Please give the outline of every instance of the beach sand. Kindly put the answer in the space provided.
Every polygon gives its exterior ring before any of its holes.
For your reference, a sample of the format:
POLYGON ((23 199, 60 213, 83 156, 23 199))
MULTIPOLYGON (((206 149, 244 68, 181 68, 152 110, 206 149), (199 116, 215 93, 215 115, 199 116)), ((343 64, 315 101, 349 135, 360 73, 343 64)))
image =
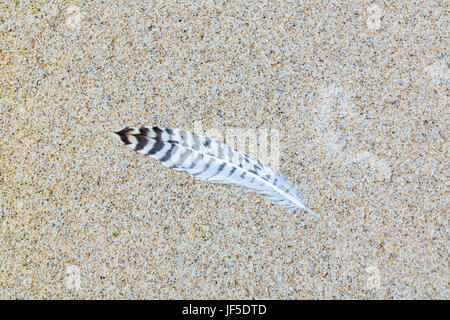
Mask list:
POLYGON ((328 4, 318 0, 298 3, 246 1, 189 4, 171 2, 109 1, 53 1, 42 4, 30 1, 2 1, 0 5, 0 211, 0 299, 448 299, 448 187, 448 121, 444 118, 448 107, 448 21, 442 1, 405 2, 368 1, 328 4), (280 171, 298 186, 309 206, 322 216, 318 219, 305 212, 294 214, 256 194, 246 194, 239 188, 207 183, 170 169, 125 147, 112 132, 128 126, 159 126, 193 130, 195 122, 207 129, 247 128, 256 132, 270 128, 279 131, 280 171))

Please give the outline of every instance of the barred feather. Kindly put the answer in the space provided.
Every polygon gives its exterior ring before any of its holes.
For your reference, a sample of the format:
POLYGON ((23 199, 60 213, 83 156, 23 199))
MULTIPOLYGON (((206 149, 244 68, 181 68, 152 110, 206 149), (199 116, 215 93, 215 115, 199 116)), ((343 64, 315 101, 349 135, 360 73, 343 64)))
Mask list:
POLYGON ((307 208, 298 190, 287 180, 281 175, 275 173, 270 167, 242 152, 212 138, 207 137, 181 129, 176 129, 153 127, 144 127, 138 128, 128 127, 117 132, 122 142, 138 152, 152 157, 170 168, 181 171, 185 171, 191 175, 203 180, 214 183, 243 186, 248 191, 256 192, 265 195, 273 201, 288 209, 296 211, 303 209, 318 217, 318 214, 307 208))

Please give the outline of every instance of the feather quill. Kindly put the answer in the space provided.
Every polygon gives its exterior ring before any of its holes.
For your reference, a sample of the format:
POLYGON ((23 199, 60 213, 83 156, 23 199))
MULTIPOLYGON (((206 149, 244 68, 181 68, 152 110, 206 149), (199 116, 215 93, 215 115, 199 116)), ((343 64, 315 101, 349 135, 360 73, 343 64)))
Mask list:
POLYGON ((115 133, 119 136, 122 142, 140 153, 151 157, 159 161, 163 164, 175 170, 184 171, 193 176, 209 182, 231 185, 236 185, 244 187, 246 191, 259 193, 266 196, 276 203, 290 210, 297 211, 303 209, 319 218, 319 215, 307 207, 299 192, 294 185, 281 175, 276 173, 267 165, 234 148, 228 146, 214 139, 181 129, 175 129, 155 127, 143 127, 139 128, 127 127, 115 133))

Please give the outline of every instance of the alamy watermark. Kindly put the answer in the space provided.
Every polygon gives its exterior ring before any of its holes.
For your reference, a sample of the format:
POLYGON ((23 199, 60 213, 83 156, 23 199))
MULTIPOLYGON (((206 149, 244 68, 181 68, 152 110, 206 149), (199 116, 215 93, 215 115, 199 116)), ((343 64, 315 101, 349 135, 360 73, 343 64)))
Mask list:
POLYGON ((367 279, 366 282, 367 289, 371 290, 376 289, 380 289, 381 283, 381 273, 377 265, 371 265, 366 268, 367 279))
POLYGON ((273 170, 278 171, 280 164, 280 131, 274 128, 266 129, 236 128, 238 127, 216 128, 210 128, 204 129, 201 121, 195 121, 193 127, 193 131, 198 134, 215 139, 226 144, 228 146, 241 151, 258 160, 269 165, 273 170))
POLYGON ((65 13, 65 23, 67 28, 72 31, 79 31, 82 22, 83 16, 83 15, 79 7, 75 5, 71 5, 66 8, 65 13))
POLYGON ((376 31, 382 28, 382 22, 383 12, 382 8, 376 4, 372 4, 367 10, 367 16, 366 23, 369 30, 376 31))
MULTIPOLYGON (((347 164, 360 163, 368 166, 372 172, 374 177, 379 180, 389 180, 392 172, 390 165, 386 161, 370 151, 363 148, 355 148, 354 144, 348 141, 351 137, 347 135, 341 128, 348 127, 357 117, 356 107, 352 101, 351 95, 343 88, 333 81, 331 84, 325 85, 319 88, 317 106, 316 125, 323 140, 323 145, 326 146, 331 157, 347 164)), ((361 147, 364 144, 360 143, 361 147)))
POLYGON ((81 286, 81 276, 80 269, 78 266, 74 265, 69 265, 66 267, 65 274, 66 275, 65 282, 66 288, 70 290, 80 290, 81 286))

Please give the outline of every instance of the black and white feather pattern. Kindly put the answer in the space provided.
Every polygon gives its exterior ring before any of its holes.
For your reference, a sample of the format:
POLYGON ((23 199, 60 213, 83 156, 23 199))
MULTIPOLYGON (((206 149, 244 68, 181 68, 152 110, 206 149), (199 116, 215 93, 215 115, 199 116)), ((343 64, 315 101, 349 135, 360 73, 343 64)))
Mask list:
POLYGON ((270 167, 242 152, 212 138, 207 137, 181 129, 176 129, 153 127, 144 127, 138 128, 128 127, 117 132, 122 142, 138 152, 152 157, 170 168, 181 171, 185 171, 191 175, 203 180, 214 183, 243 186, 247 190, 265 195, 273 201, 288 209, 296 211, 303 209, 318 217, 318 214, 306 207, 305 203, 296 187, 281 175, 275 173, 270 167))

